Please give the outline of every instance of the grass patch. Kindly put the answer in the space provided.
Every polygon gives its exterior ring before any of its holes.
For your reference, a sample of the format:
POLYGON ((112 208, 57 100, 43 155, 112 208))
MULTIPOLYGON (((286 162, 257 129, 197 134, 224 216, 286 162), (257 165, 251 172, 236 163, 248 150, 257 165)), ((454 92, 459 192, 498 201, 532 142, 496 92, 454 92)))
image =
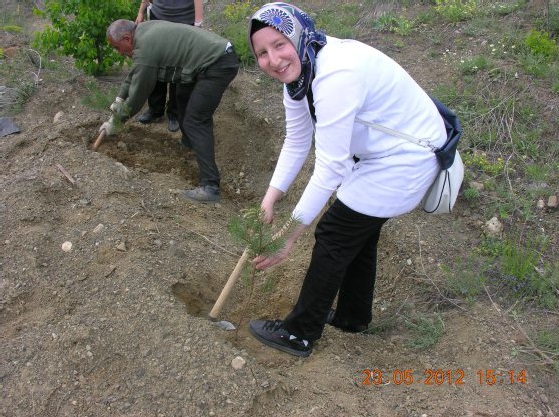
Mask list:
POLYGON ((451 268, 445 267, 443 268, 446 278, 444 287, 451 297, 459 297, 466 300, 470 304, 478 300, 479 295, 485 293, 485 286, 488 280, 487 276, 487 272, 489 265, 478 258, 470 257, 463 262, 459 262, 451 268))
POLYGON ((368 329, 363 332, 365 334, 385 334, 396 328, 398 323, 396 315, 393 315, 379 321, 375 321, 369 325, 368 329))
POLYGON ((114 100, 118 93, 118 87, 112 87, 109 89, 101 89, 98 85, 94 80, 88 80, 85 84, 88 94, 82 98, 82 104, 83 104, 93 109, 102 110, 107 110, 110 106, 114 100))
POLYGON ((432 317, 420 316, 413 319, 406 319, 405 321, 406 327, 412 332, 412 337, 408 340, 407 344, 414 349, 426 349, 435 345, 444 333, 445 328, 443 320, 439 314, 436 314, 432 317))
POLYGON ((361 10, 360 4, 354 3, 346 3, 342 2, 332 6, 322 8, 316 11, 314 15, 316 28, 322 30, 328 35, 340 38, 355 38, 357 34, 355 27, 359 21, 361 10))

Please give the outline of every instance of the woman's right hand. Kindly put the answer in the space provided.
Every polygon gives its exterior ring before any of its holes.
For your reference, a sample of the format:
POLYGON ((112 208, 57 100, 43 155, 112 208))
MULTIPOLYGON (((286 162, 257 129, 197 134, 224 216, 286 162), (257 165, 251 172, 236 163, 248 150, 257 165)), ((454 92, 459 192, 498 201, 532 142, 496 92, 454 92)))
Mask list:
POLYGON ((270 186, 267 191, 263 199, 261 204, 261 208, 263 211, 264 219, 265 223, 270 224, 274 221, 274 206, 277 201, 282 198, 283 192, 275 188, 270 186))

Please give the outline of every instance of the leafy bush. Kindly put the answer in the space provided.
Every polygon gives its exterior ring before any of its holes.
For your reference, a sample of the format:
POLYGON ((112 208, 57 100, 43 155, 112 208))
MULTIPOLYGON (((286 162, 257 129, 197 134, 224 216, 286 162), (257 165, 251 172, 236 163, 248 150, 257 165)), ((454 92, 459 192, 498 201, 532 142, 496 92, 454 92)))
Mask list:
POLYGON ((388 31, 403 36, 407 36, 411 34, 413 30, 414 23, 406 18, 397 16, 391 13, 381 15, 378 19, 373 22, 373 27, 378 30, 384 31, 388 31))
POLYGON ((546 60, 550 60, 554 58, 558 55, 559 49, 557 42, 551 38, 547 32, 543 32, 536 30, 532 30, 526 37, 524 40, 524 44, 531 54, 545 58, 546 60))
POLYGON ((478 13, 479 4, 478 6, 478 0, 469 0, 465 1, 459 0, 436 0, 435 10, 444 18, 451 22, 456 22, 470 19, 478 13))
POLYGON ((255 12, 257 8, 251 5, 250 0, 244 0, 246 1, 234 2, 227 5, 224 10, 223 14, 226 20, 225 28, 223 32, 223 36, 233 43, 235 51, 241 63, 246 66, 254 65, 254 58, 252 53, 248 44, 247 31, 247 19, 255 12))
POLYGON ((106 28, 115 20, 123 18, 133 20, 135 16, 135 3, 127 0, 102 1, 82 0, 46 0, 44 10, 35 9, 35 13, 44 18, 50 20, 51 24, 44 31, 35 33, 35 46, 50 51, 55 51, 74 58, 76 67, 83 70, 90 75, 98 75, 105 74, 114 64, 122 64, 126 58, 117 53, 106 41, 106 28))

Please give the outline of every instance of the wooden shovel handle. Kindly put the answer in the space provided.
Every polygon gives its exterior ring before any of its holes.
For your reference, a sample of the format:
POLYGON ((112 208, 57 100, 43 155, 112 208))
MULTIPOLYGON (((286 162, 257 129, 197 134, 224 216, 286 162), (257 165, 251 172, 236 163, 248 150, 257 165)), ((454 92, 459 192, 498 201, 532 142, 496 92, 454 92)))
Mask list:
POLYGON ((249 255, 249 251, 247 247, 244 251, 227 281, 222 291, 209 314, 210 319, 216 320, 235 283, 240 275, 246 261, 247 261, 249 255))
POLYGON ((91 150, 96 151, 101 144, 106 135, 106 132, 103 128, 100 133, 99 135, 92 146, 91 145, 91 150))

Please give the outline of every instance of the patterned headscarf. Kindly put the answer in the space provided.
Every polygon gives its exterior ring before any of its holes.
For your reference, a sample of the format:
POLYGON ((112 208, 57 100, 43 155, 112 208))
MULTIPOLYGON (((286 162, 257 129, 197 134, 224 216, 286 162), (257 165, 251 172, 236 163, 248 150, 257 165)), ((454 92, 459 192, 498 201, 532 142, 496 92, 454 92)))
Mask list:
POLYGON ((302 69, 301 74, 298 79, 286 85, 289 96, 295 100, 301 100, 307 95, 314 75, 314 68, 316 56, 318 52, 326 43, 326 35, 321 31, 315 30, 313 19, 307 14, 293 5, 279 2, 265 4, 250 18, 248 31, 249 39, 249 44, 253 53, 254 51, 250 37, 255 32, 265 26, 273 27, 287 37, 294 46, 301 62, 302 69))

